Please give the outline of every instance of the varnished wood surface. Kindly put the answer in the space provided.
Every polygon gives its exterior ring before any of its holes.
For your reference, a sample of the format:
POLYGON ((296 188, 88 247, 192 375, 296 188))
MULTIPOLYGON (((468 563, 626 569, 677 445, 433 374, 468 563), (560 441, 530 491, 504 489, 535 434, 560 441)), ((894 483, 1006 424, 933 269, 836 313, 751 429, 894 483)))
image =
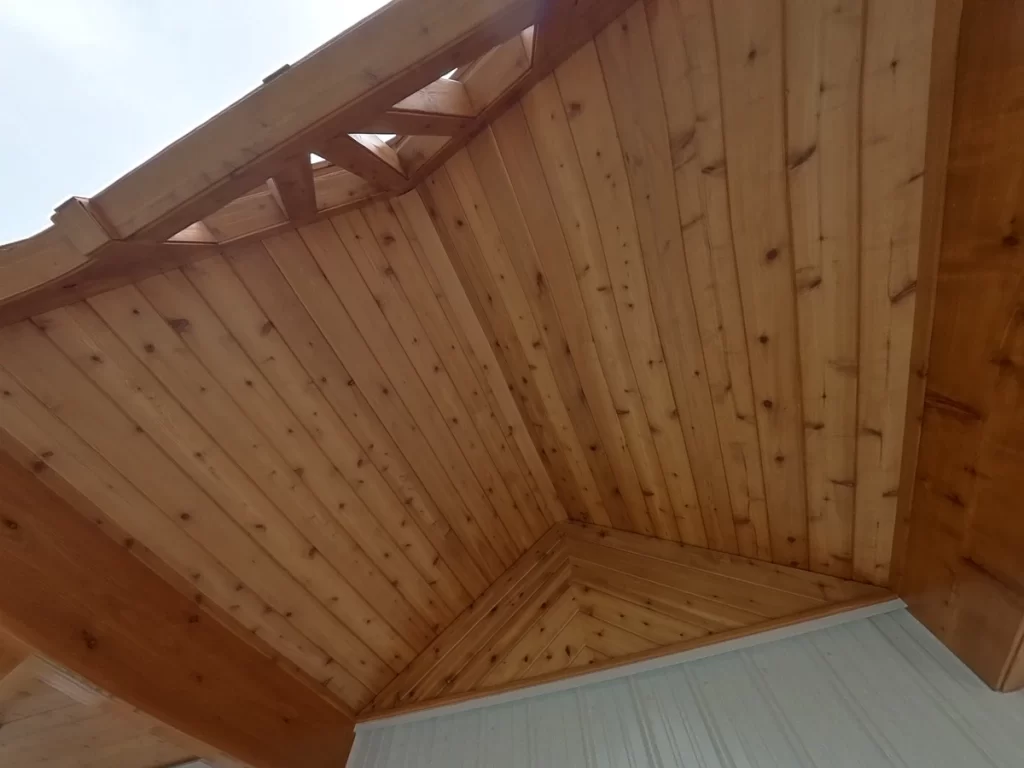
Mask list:
POLYGON ((433 706, 649 657, 700 646, 873 601, 885 599, 890 593, 872 586, 676 543, 579 523, 565 523, 546 536, 440 636, 365 709, 362 717, 378 717, 433 706))
POLYGON ((221 625, 199 614, 193 598, 177 591, 99 531, 93 523, 48 488, 32 471, 19 466, 5 453, 0 458, 0 586, 0 624, 26 646, 172 728, 258 768, 336 765, 345 759, 352 740, 352 720, 221 625))
POLYGON ((420 190, 489 337, 570 518, 885 585, 896 513, 914 311, 933 3, 842 3, 765 3, 746 13, 744 3, 654 0, 634 5, 453 156, 420 190))
POLYGON ((212 258, 2 329, 3 427, 33 455, 117 523, 129 539, 150 548, 176 572, 354 709, 360 708, 506 567, 565 513, 475 316, 419 199, 413 196, 274 238, 228 258, 212 258))
POLYGON ((914 614, 994 688, 1024 686, 1019 651, 1024 623, 1024 521, 1020 511, 1024 457, 1024 184, 1024 147, 1019 138, 1024 130, 1024 52, 1019 43, 1024 31, 1024 10, 1019 3, 963 3, 955 95, 934 313, 911 521, 899 590, 914 614))
MULTIPOLYGON (((103 205, 118 209, 116 225, 156 232, 188 211, 203 209, 159 274, 76 294, 16 322, 0 309, 0 426, 22 460, 92 506, 123 547, 139 546, 170 573, 335 701, 358 711, 389 685, 553 527, 567 519, 872 584, 888 583, 914 327, 934 2, 776 0, 751 7, 739 0, 646 0, 604 26, 617 3, 558 4, 537 31, 510 33, 456 72, 457 83, 393 105, 392 116, 437 108, 469 122, 360 152, 363 159, 424 182, 397 198, 350 171, 288 155, 256 169, 275 180, 240 196, 193 190, 154 160, 128 186, 152 172, 181 188, 178 202, 141 201, 157 218, 145 225, 122 190, 61 207, 63 239, 50 250, 59 265, 78 249, 119 248, 103 205), (561 36, 570 6, 588 22, 561 36), (549 52, 553 35, 575 51, 549 52)), ((297 66, 265 87, 296 81, 297 66)), ((588 645, 579 658, 600 660, 603 650, 588 645)), ((490 35, 474 26, 472 51, 490 35)), ((349 135, 315 129, 317 140, 349 135)))

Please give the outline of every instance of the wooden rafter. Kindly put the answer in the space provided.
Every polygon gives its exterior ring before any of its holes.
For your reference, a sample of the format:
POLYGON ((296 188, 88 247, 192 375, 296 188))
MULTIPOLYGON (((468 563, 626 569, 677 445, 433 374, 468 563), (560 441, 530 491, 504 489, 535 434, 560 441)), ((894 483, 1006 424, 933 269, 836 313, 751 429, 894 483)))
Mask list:
POLYGON ((458 81, 441 78, 397 103, 391 109, 369 123, 359 128, 361 133, 381 134, 451 136, 470 123, 475 115, 464 84, 458 81))
POLYGON ((54 306, 130 280, 138 270, 165 271, 167 262, 144 267, 141 262, 163 241, 209 246, 213 229, 196 230, 196 225, 222 209, 231 208, 232 237, 216 237, 217 244, 292 226, 305 220, 288 214, 259 228, 243 229, 243 222, 267 219, 245 205, 266 207, 258 190, 295 210, 309 211, 308 191, 286 200, 280 189, 282 163, 312 151, 340 135, 357 131, 392 132, 428 142, 409 146, 415 162, 403 161, 405 180, 389 149, 375 148, 362 170, 376 182, 363 188, 351 184, 338 195, 323 188, 325 178, 313 177, 318 209, 312 218, 322 218, 412 187, 428 175, 556 65, 629 5, 629 0, 586 2, 568 9, 572 16, 554 54, 531 67, 532 24, 555 15, 559 0, 484 0, 462 3, 456 12, 448 0, 396 0, 294 65, 282 67, 259 88, 130 173, 34 237, 0 247, 0 323, 22 318, 44 306, 54 306), (468 88, 482 59, 494 60, 493 51, 514 37, 526 53, 509 60, 512 71, 492 82, 503 87, 475 86, 476 96, 468 88), (124 240, 136 241, 140 249, 132 258, 122 259, 124 240), (454 69, 463 83, 439 79, 442 73, 454 69))
POLYGON ((275 200, 291 221, 301 222, 315 216, 317 209, 317 200, 312 169, 308 153, 304 153, 291 160, 268 181, 268 186, 275 200))
POLYGON ((397 192, 404 191, 409 185, 409 180, 403 171, 401 161, 393 148, 373 134, 342 134, 317 147, 316 153, 333 164, 356 174, 377 188, 397 192))
POLYGON ((272 174, 281 156, 295 155, 337 135, 339 126, 371 120, 411 93, 423 88, 452 68, 481 55, 533 22, 538 0, 480 0, 462 3, 454 10, 450 0, 400 0, 389 5, 286 70, 96 196, 120 237, 166 239, 221 205, 255 187, 272 174))

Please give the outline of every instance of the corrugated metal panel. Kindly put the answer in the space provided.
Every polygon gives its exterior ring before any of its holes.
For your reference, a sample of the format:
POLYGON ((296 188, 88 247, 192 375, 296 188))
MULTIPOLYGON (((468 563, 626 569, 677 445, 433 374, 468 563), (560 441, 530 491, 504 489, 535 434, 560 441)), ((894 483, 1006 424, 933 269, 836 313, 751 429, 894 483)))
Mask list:
POLYGON ((359 731, 350 768, 440 768, 556 766, 568 768, 787 768, 814 766, 833 768, 898 767, 971 768, 975 767, 1018 768, 1024 764, 1024 694, 994 694, 903 609, 747 649, 593 685, 421 721, 359 731))

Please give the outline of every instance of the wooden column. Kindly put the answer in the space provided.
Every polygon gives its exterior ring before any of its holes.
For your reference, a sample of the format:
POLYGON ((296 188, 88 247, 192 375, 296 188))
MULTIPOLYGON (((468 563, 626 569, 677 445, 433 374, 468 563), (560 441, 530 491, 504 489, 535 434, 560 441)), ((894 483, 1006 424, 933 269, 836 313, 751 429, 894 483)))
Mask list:
POLYGON ((0 624, 22 642, 126 702, 187 735, 255 768, 306 768, 344 765, 354 735, 350 718, 225 627, 198 610, 194 602, 133 557, 5 452, 0 451, 0 624))
MULTIPOLYGON (((926 373, 920 444, 898 589, 915 615, 994 688, 1007 690, 1024 685, 1024 511, 1024 154, 1024 3, 1007 0, 964 0, 961 18, 952 125, 938 261, 934 316, 926 373)), ((939 0, 940 7, 957 5, 939 0)))

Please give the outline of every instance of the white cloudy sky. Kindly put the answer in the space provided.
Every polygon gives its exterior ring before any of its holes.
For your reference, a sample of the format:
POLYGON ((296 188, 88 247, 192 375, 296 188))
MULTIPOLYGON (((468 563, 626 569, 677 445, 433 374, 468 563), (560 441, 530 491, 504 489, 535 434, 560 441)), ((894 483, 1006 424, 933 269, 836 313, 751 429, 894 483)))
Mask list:
POLYGON ((68 197, 92 195, 259 84, 264 77, 286 63, 293 62, 386 2, 382 0, 0 0, 0 244, 31 235, 46 226, 53 209, 68 197))

